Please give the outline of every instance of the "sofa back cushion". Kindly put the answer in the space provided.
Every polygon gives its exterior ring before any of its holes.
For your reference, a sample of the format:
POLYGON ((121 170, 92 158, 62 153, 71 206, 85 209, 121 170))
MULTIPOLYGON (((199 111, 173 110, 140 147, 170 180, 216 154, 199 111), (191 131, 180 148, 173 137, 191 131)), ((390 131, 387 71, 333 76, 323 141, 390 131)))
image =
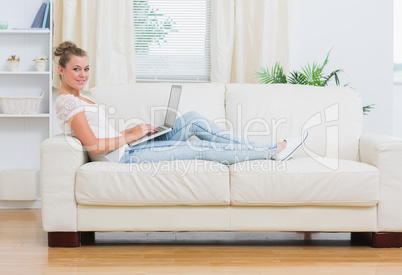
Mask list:
MULTIPOLYGON (((169 98, 172 83, 139 83, 137 84, 96 87, 90 90, 88 96, 104 107, 111 123, 114 128, 120 131, 140 123, 150 123, 158 126, 162 124, 165 116, 167 103, 169 98)), ((198 83, 182 83, 183 87, 179 107, 179 116, 189 111, 197 111, 212 120, 222 120, 225 116, 224 104, 225 88, 224 84, 198 83)))
POLYGON ((308 130, 310 135, 303 150, 296 151, 295 157, 305 156, 338 158, 352 160, 358 160, 358 144, 362 132, 363 120, 361 97, 357 91, 349 88, 339 87, 319 87, 279 84, 273 85, 251 84, 228 84, 226 91, 226 113, 227 123, 238 135, 244 135, 253 140, 260 142, 270 142, 274 143, 293 136, 299 136, 303 132, 308 130))

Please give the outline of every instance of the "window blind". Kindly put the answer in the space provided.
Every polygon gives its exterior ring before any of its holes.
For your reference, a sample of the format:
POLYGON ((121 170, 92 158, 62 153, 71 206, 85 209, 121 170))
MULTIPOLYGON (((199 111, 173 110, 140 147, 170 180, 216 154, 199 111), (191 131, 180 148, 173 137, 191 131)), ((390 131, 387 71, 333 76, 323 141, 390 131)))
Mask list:
POLYGON ((189 81, 202 82, 209 81, 210 75, 210 0, 142 0, 140 1, 134 1, 134 30, 136 65, 136 79, 140 81, 189 81))

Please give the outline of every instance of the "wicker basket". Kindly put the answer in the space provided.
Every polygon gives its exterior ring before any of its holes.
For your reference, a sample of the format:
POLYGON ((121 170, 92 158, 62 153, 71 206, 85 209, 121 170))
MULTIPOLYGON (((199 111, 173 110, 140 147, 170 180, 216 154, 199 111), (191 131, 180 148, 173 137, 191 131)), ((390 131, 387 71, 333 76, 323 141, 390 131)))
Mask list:
POLYGON ((38 111, 44 93, 43 90, 39 97, 0 97, 0 102, 2 110, 4 114, 36 114, 38 111))

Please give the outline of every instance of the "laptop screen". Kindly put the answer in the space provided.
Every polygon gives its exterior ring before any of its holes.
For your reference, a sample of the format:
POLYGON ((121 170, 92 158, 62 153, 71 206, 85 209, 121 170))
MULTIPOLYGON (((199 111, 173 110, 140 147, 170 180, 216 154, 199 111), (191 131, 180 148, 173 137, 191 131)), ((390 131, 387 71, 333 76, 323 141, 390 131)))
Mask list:
POLYGON ((173 128, 176 119, 177 111, 179 104, 180 97, 182 88, 182 86, 178 85, 172 85, 171 91, 168 104, 167 111, 164 124, 167 127, 173 128))

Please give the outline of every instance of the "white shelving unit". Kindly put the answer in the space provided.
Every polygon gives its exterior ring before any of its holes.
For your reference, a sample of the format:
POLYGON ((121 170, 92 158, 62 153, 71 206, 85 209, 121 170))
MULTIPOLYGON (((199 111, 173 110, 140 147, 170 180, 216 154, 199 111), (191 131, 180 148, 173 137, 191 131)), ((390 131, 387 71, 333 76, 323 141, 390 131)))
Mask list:
MULTIPOLYGON (((1 154, 0 163, 0 171, 19 169, 32 170, 40 170, 40 146, 42 141, 50 136, 52 132, 50 119, 53 113, 52 100, 52 29, 34 30, 28 29, 31 25, 41 4, 48 1, 38 0, 0 0, 0 20, 7 20, 9 24, 8 30, 0 30, 0 96, 13 96, 17 97, 38 96, 44 91, 44 95, 37 114, 4 114, 0 107, 0 150, 1 154), (44 54, 49 58, 45 72, 37 72, 33 59, 40 54, 44 54), (18 72, 10 72, 6 60, 10 55, 18 55, 21 59, 18 72)), ((49 13, 50 27, 52 27, 52 6, 49 13)), ((1 200, 0 208, 4 208, 1 200)))
POLYGON ((0 74, 1 75, 48 75, 51 73, 48 71, 42 72, 30 71, 20 72, 16 71, 18 72, 5 71, 1 71, 0 74))
POLYGON ((50 33, 50 30, 48 29, 39 30, 35 29, 31 30, 22 30, 8 29, 6 30, 0 30, 5 34, 46 34, 50 33))

